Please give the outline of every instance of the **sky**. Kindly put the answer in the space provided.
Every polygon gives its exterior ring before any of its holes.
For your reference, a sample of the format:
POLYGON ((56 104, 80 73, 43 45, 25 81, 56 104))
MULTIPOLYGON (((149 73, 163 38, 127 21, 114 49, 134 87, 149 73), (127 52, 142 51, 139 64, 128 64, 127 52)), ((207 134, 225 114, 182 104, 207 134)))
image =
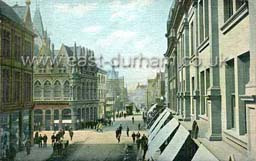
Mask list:
MULTIPOLYGON (((125 60, 127 66, 131 58, 142 56, 148 59, 152 58, 155 60, 162 60, 163 56, 167 49, 167 42, 165 37, 166 29, 166 24, 172 0, 37 0, 39 5, 45 29, 47 29, 52 41, 55 45, 55 49, 59 49, 62 43, 72 46, 76 41, 77 45, 81 45, 94 50, 96 59, 102 56, 104 61, 118 60, 118 55, 125 60)), ((147 68, 145 64, 148 61, 143 61, 144 63, 142 69, 137 64, 135 68, 123 68, 121 63, 121 68, 117 68, 120 74, 125 77, 125 81, 128 87, 132 88, 139 83, 145 84, 149 78, 153 78, 158 70, 163 72, 164 68, 155 68, 157 65, 152 68, 147 68)), ((10 5, 13 5, 17 3, 20 5, 25 5, 25 0, 3 0, 10 5)), ((31 6, 32 20, 36 6, 36 0, 32 0, 31 1, 31 6)), ((104 70, 108 70, 112 67, 109 65, 103 65, 104 70)), ((133 63, 135 59, 131 59, 133 63)))

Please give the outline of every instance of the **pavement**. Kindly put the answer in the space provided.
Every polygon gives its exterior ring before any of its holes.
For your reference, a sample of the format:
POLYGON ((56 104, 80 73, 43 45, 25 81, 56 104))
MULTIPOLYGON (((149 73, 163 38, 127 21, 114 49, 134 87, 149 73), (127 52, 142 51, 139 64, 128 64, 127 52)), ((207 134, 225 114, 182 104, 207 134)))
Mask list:
MULTIPOLYGON (((118 161, 123 160, 124 155, 128 145, 133 145, 131 135, 133 132, 138 133, 138 125, 140 122, 141 127, 145 127, 142 120, 142 116, 134 116, 135 121, 132 125, 131 116, 125 118, 127 119, 121 118, 117 118, 113 125, 114 126, 108 126, 103 128, 103 133, 99 132, 90 129, 75 131, 74 132, 73 140, 71 142, 68 131, 65 133, 64 138, 65 140, 69 140, 69 143, 76 149, 70 154, 68 154, 67 161, 118 161), (121 123, 123 128, 120 144, 118 143, 115 137, 115 131, 120 125, 121 123), (130 130, 130 136, 127 138, 126 131, 127 125, 130 130)), ((40 134, 44 135, 45 133, 48 137, 48 148, 40 148, 35 144, 31 149, 31 154, 27 156, 25 151, 19 152, 16 156, 15 161, 44 161, 50 157, 52 153, 51 138, 53 131, 41 131, 40 134)), ((140 131, 141 135, 145 134, 147 129, 143 128, 140 131)), ((135 148, 136 152, 138 150, 135 148)), ((141 157, 141 155, 138 156, 141 157)))

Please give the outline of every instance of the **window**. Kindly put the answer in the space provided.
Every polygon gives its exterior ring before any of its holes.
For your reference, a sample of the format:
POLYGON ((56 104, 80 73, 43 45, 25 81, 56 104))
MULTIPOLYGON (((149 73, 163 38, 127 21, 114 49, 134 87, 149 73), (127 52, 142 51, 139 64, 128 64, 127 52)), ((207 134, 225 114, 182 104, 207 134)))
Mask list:
POLYGON ((191 22, 190 33, 191 43, 190 47, 191 51, 191 55, 194 55, 194 27, 193 22, 191 22))
POLYGON ((41 83, 38 81, 36 81, 34 85, 34 96, 37 97, 41 97, 41 83))
POLYGON ((10 58, 11 56, 11 35, 9 31, 5 30, 3 30, 2 33, 2 39, 1 37, 2 41, 2 56, 5 58, 10 58))
POLYGON ((14 75, 14 81, 13 92, 14 90, 13 94, 14 102, 19 102, 20 100, 20 94, 21 96, 20 90, 21 90, 20 86, 21 80, 21 76, 20 72, 15 72, 14 75))
POLYGON ((227 117, 227 128, 229 129, 234 128, 236 127, 235 122, 235 108, 236 104, 235 85, 235 77, 234 62, 234 58, 226 63, 226 99, 227 117))
POLYGON ((14 42, 15 40, 14 44, 15 42, 14 55, 15 58, 18 62, 20 60, 20 56, 22 51, 21 41, 21 37, 16 35, 15 34, 15 38, 14 42))
POLYGON ((7 69, 3 69, 3 85, 2 83, 3 87, 2 85, 3 92, 2 99, 3 103, 6 103, 10 101, 10 89, 11 85, 10 76, 10 71, 7 69))
POLYGON ((204 0, 204 13, 205 27, 204 25, 205 29, 205 34, 204 37, 205 35, 204 39, 205 38, 209 37, 209 7, 208 0, 204 0))
POLYGON ((233 14, 233 0, 224 0, 224 21, 227 21, 233 14))
POLYGON ((27 57, 31 58, 32 56, 32 45, 29 41, 25 41, 25 52, 24 56, 27 58, 27 57))
POLYGON ((24 101, 27 102, 31 102, 31 97, 32 93, 31 89, 32 91, 32 78, 31 74, 24 74, 23 84, 24 88, 23 89, 23 93, 24 101))
POLYGON ((51 96, 51 83, 48 81, 47 80, 44 84, 44 97, 46 98, 50 98, 51 96))
MULTIPOLYGON (((194 92, 195 88, 195 79, 196 78, 192 77, 192 93, 194 92)), ((192 99, 192 114, 194 114, 194 99, 192 99)), ((194 94, 192 94, 192 95, 193 95, 194 94)))
POLYGON ((205 113, 205 79, 204 72, 203 70, 200 74, 200 101, 201 111, 201 115, 204 115, 205 113))
POLYGON ((203 5, 203 0, 201 0, 199 3, 199 30, 200 38, 200 42, 203 42, 204 40, 204 23, 203 12, 204 14, 203 5))
POLYGON ((247 3, 245 2, 249 0, 236 0, 236 10, 237 10, 245 3, 247 3))
POLYGON ((69 94, 70 90, 69 83, 67 80, 64 84, 64 97, 69 97, 70 95, 69 94))
POLYGON ((61 85, 59 81, 57 80, 54 84, 54 97, 61 97, 61 85))

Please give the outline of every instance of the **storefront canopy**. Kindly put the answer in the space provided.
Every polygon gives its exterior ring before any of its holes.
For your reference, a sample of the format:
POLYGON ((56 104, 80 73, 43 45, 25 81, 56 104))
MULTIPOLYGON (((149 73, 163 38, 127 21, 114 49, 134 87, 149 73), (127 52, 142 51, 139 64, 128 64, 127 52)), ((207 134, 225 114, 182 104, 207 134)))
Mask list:
POLYGON ((193 158, 192 161, 218 161, 218 159, 207 149, 201 144, 199 148, 193 158))
POLYGON ((150 134, 154 129, 155 127, 163 117, 167 112, 167 109, 165 109, 158 117, 150 128, 149 131, 150 134))
POLYGON ((169 111, 167 112, 166 113, 159 122, 153 130, 149 135, 149 140, 152 140, 159 131, 165 122, 171 114, 169 111))
POLYGON ((153 111, 157 106, 157 104, 153 104, 155 105, 151 106, 149 110, 148 109, 148 114, 152 112, 153 112, 153 111))
POLYGON ((175 119, 174 118, 168 122, 159 132, 151 141, 149 139, 149 147, 147 153, 147 158, 153 158, 157 152, 160 148, 160 147, 174 131, 179 125, 179 122, 175 119))
POLYGON ((179 128, 167 146, 161 154, 157 160, 162 161, 173 161, 185 142, 189 136, 189 132, 182 126, 179 126, 179 128))

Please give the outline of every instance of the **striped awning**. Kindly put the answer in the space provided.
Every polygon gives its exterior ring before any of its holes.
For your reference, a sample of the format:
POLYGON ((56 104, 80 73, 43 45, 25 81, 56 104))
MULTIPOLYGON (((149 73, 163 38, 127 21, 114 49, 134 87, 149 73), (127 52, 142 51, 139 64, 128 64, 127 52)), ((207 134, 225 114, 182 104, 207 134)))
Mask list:
POLYGON ((171 114, 170 112, 166 112, 166 113, 163 117, 155 127, 152 132, 151 132, 149 136, 149 140, 152 140, 153 136, 154 138, 155 136, 159 131, 164 124, 165 122, 171 114))
POLYGON ((156 161, 211 161, 218 161, 218 159, 209 151, 202 145, 197 145, 191 137, 189 132, 180 124, 178 122, 175 118, 173 118, 161 129, 159 131, 154 138, 151 137, 151 141, 149 142, 149 146, 147 154, 147 159, 156 161))
POLYGON ((201 144, 199 147, 199 148, 193 158, 192 161, 207 161, 205 160, 210 161, 218 161, 218 159, 205 147, 201 144))
POLYGON ((175 119, 173 119, 169 121, 166 125, 166 126, 163 127, 156 136, 151 139, 153 140, 149 140, 149 148, 147 154, 147 158, 153 158, 155 155, 160 149, 160 147, 167 139, 172 133, 175 133, 175 131, 179 126, 179 122, 175 119))
POLYGON ((167 109, 165 109, 158 117, 150 128, 149 131, 149 133, 153 133, 152 132, 156 126, 163 117, 167 112, 167 109))

